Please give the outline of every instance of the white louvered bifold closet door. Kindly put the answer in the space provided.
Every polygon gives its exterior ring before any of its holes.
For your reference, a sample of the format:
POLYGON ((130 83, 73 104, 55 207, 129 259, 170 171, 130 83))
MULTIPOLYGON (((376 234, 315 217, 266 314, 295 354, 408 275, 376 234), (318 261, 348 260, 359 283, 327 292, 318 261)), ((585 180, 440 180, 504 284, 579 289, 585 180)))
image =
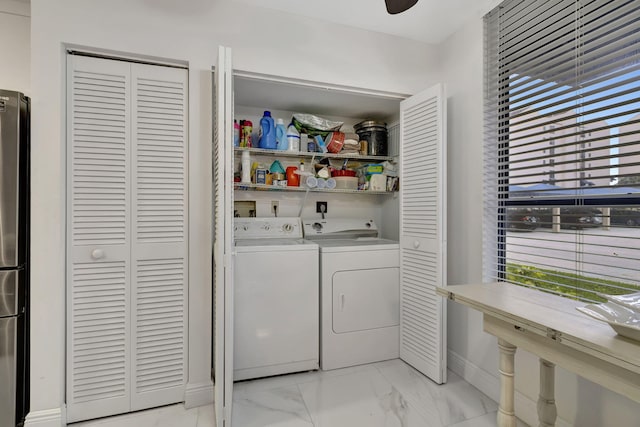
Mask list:
POLYGON ((446 285, 446 191, 445 100, 442 86, 439 85, 401 102, 400 113, 400 138, 401 177, 400 206, 401 292, 400 355, 402 359, 439 384, 446 381, 446 301, 436 294, 436 288, 446 285))
POLYGON ((214 202, 214 245, 213 249, 214 267, 214 367, 214 403, 216 427, 231 427, 233 380, 233 252, 234 248, 233 233, 233 174, 234 170, 233 155, 233 82, 231 49, 220 46, 218 52, 218 63, 214 74, 215 102, 215 110, 213 152, 214 202))
POLYGON ((186 314, 187 292, 187 148, 187 71, 183 69, 137 64, 132 64, 132 190, 132 267, 131 271, 132 313, 132 411, 184 400, 186 377, 187 321, 186 314))
POLYGON ((67 422, 106 416, 183 400, 185 376, 186 330, 186 164, 186 70, 166 69, 178 75, 164 81, 143 65, 111 60, 68 55, 67 242, 67 422), (181 104, 184 111, 177 114, 164 111, 167 102, 181 104), (172 182, 163 174, 171 168, 174 172, 172 182), (176 95, 175 85, 182 86, 182 95, 176 95), (154 82, 149 90, 144 88, 144 82, 154 82), (161 104, 163 111, 155 110, 154 103, 161 104))
POLYGON ((68 422, 130 411, 130 372, 129 361, 131 354, 129 325, 130 321, 130 217, 131 213, 130 194, 131 131, 130 120, 130 67, 128 63, 73 56, 69 56, 68 92, 68 183, 67 244, 68 252, 67 281, 68 285, 67 326, 67 412, 68 422))

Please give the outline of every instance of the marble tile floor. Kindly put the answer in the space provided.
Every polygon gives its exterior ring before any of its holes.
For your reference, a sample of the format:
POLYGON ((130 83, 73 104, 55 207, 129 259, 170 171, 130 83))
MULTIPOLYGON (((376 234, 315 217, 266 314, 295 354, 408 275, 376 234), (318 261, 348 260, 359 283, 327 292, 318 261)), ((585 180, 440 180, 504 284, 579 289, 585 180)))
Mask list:
MULTIPOLYGON (((236 383, 234 387, 232 427, 396 427, 496 427, 497 404, 458 376, 449 370, 447 384, 437 385, 400 360, 396 359, 388 361, 330 371, 309 372, 236 383)), ((75 427, 214 427, 213 405, 186 410, 182 404, 73 424, 75 427)), ((526 427, 520 421, 517 427, 526 427)))

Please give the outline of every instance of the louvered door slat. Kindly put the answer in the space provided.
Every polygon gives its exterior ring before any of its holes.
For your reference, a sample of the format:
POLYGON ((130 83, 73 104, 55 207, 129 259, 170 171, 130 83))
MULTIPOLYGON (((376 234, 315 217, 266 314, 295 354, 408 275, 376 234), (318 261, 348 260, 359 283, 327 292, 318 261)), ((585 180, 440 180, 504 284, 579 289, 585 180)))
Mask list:
POLYGON ((68 291, 67 378, 67 422, 77 421, 129 411, 130 402, 129 367, 130 349, 129 312, 129 240, 130 194, 129 188, 130 148, 130 73, 128 64, 92 58, 69 56, 68 91, 68 192, 67 253, 70 264, 67 270, 68 291))
POLYGON ((444 125, 444 99, 442 87, 438 86, 402 102, 400 125, 401 145, 400 149, 401 169, 400 233, 401 255, 401 306, 400 351, 401 358, 438 383, 446 382, 446 307, 442 299, 436 295, 435 288, 445 284, 446 227, 445 210, 446 203, 444 125))
POLYGON ((72 70, 70 99, 71 104, 71 184, 73 213, 72 226, 73 244, 95 245, 106 244, 125 244, 126 238, 128 193, 126 185, 129 123, 127 119, 128 109, 127 105, 128 79, 125 67, 114 67, 112 72, 105 70, 99 73, 80 66, 72 70), (93 221, 91 228, 77 226, 97 213, 103 213, 104 204, 121 207, 123 209, 110 211, 110 221, 108 226, 93 221), (111 186, 105 187, 101 178, 108 178, 111 186), (104 115, 105 108, 110 112, 107 120, 104 115), (108 140, 106 147, 103 140, 108 140))
POLYGON ((171 69, 162 70, 166 76, 148 77, 143 73, 150 71, 148 67, 140 66, 135 83, 135 94, 136 182, 137 205, 136 214, 136 242, 143 243, 185 242, 185 229, 186 183, 185 163, 186 159, 186 80, 184 71, 171 69), (164 216, 151 218, 150 214, 158 210, 168 212, 164 216), (176 74, 181 80, 176 82, 176 74), (177 206, 181 209, 170 209, 177 206))
POLYGON ((125 313, 127 305, 125 263, 121 262, 108 263, 110 268, 106 273, 86 275, 87 271, 105 270, 103 265, 92 263, 77 263, 73 266, 71 297, 72 305, 71 324, 72 380, 70 386, 72 402, 76 404, 101 399, 128 399, 126 369, 127 330, 125 313), (97 335, 103 339, 97 340, 97 335), (109 363, 105 364, 107 358, 109 363))
POLYGON ((136 358, 135 362, 136 382, 136 393, 145 393, 168 388, 182 387, 185 381, 184 372, 185 327, 184 320, 184 264, 182 259, 165 260, 164 272, 175 278, 170 281, 147 267, 155 262, 138 261, 136 305, 136 358), (165 283, 158 285, 157 280, 161 280, 165 283), (160 376, 154 375, 159 372, 166 374, 160 376), (162 288, 161 294, 155 291, 162 288))
POLYGON ((185 70, 136 64, 132 67, 133 87, 133 134, 134 138, 133 175, 134 203, 133 256, 134 260, 133 307, 133 334, 132 409, 137 410, 183 400, 186 381, 186 365, 187 331, 186 327, 187 275, 187 177, 186 170, 187 148, 187 74, 185 70))

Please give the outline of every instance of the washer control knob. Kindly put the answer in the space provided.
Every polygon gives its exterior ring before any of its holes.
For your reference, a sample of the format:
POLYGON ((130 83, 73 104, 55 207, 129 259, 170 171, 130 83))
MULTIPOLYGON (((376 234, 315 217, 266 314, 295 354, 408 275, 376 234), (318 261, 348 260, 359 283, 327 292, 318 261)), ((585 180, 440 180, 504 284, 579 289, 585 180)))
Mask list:
POLYGON ((269 231, 271 228, 272 227, 268 224, 264 224, 263 228, 265 231, 269 231))
POLYGON ((289 223, 287 223, 283 225, 283 231, 289 233, 293 231, 293 225, 289 223))
POLYGON ((317 222, 312 225, 312 228, 317 231, 321 231, 323 227, 321 223, 317 222))
POLYGON ((249 228, 248 225, 243 225, 242 227, 243 231, 248 231, 249 228))

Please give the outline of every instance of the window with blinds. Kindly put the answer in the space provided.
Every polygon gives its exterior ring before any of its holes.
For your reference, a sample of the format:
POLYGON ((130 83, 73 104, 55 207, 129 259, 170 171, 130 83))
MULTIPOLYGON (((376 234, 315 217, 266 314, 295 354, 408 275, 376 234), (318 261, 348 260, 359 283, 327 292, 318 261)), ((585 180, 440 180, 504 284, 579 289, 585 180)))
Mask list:
POLYGON ((484 171, 485 199, 485 280, 511 282, 586 301, 604 301, 600 294, 621 294, 640 291, 640 117, 640 2, 631 0, 508 0, 485 16, 485 167, 484 171))

